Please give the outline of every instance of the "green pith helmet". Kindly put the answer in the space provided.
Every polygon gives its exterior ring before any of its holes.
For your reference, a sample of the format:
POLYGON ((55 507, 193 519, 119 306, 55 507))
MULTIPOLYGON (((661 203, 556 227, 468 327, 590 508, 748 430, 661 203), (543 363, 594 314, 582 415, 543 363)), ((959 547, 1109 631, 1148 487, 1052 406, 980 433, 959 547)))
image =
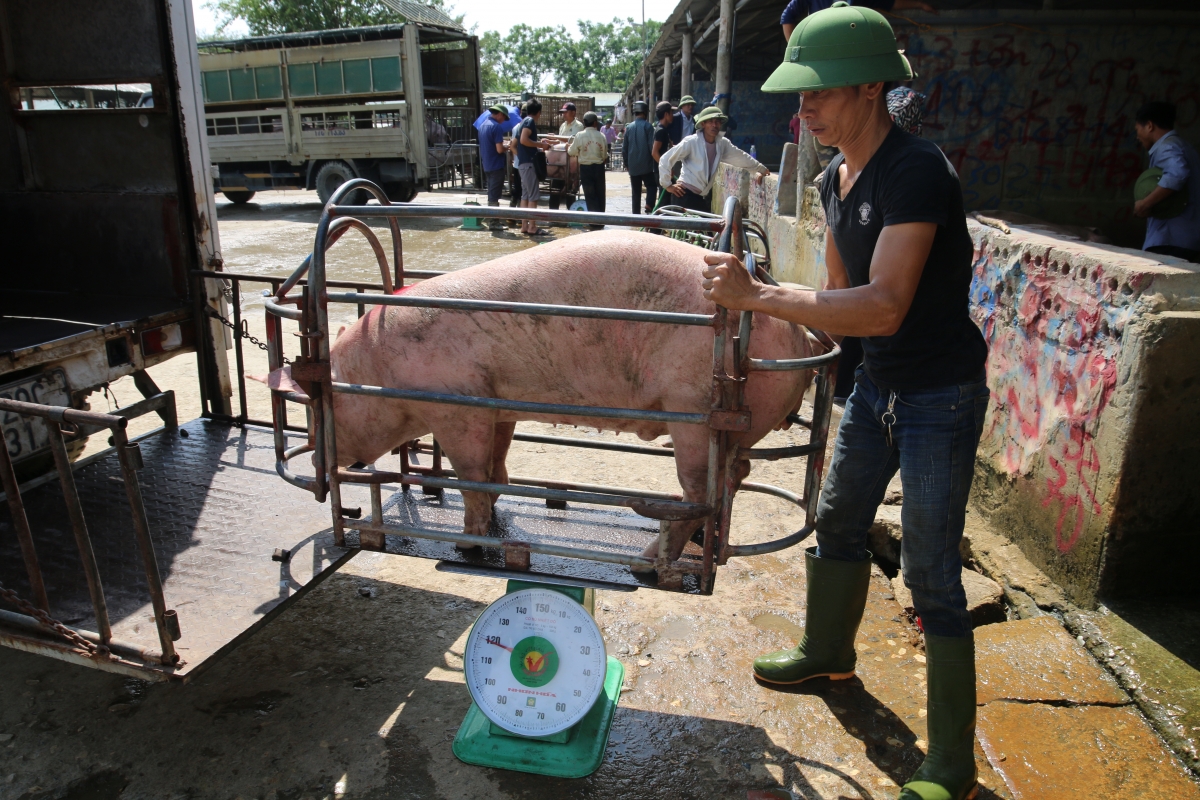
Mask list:
POLYGON ((691 95, 685 95, 680 99, 678 107, 682 108, 685 104, 686 105, 690 104, 695 105, 696 101, 694 99, 691 95))
MULTIPOLYGON (((1150 212, 1150 216, 1160 219, 1168 219, 1176 217, 1183 213, 1186 208, 1187 202, 1186 192, 1176 191, 1163 200, 1154 205, 1150 212)), ((1157 187, 1164 173, 1162 169, 1157 167, 1151 167, 1142 173, 1137 179, 1134 189, 1134 201, 1140 201, 1147 197, 1157 187)))
POLYGON ((710 119, 718 119, 724 122, 728 117, 716 106, 709 106, 694 116, 694 122, 698 128, 704 122, 710 119))
POLYGON ((899 51, 892 28, 881 14, 870 8, 855 6, 839 1, 829 8, 809 15, 797 25, 790 38, 784 61, 761 87, 764 92, 797 92, 821 90, 886 81, 903 81, 912 79, 915 75, 904 55, 899 51))

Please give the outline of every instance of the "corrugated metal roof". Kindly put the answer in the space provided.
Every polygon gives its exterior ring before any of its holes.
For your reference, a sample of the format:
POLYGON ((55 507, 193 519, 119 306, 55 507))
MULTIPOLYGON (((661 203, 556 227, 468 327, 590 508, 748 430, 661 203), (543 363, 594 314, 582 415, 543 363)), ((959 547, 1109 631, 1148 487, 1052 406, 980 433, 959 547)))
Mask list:
POLYGON ((464 28, 442 10, 432 6, 406 0, 380 0, 383 4, 397 12, 409 21, 453 29, 463 32, 464 28))

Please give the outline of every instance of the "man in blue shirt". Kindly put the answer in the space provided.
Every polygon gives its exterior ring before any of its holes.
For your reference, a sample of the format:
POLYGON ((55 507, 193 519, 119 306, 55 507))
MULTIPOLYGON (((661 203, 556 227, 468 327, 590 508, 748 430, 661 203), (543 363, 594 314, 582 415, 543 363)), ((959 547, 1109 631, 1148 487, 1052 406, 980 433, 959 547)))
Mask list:
MULTIPOLYGON (((505 130, 501 125, 509 120, 508 111, 502 106, 497 104, 490 107, 491 117, 484 122, 479 131, 479 142, 481 161, 487 184, 488 205, 498 208, 506 173, 506 153, 504 144, 505 130)), ((500 220, 489 220, 489 227, 495 231, 503 226, 500 220)))
POLYGON ((1148 102, 1135 113, 1135 129, 1138 142, 1149 151, 1151 168, 1160 168, 1163 172, 1156 188, 1147 196, 1135 204, 1133 213, 1148 220, 1143 249, 1149 252, 1179 257, 1194 262, 1200 262, 1200 153, 1174 131, 1176 112, 1174 104, 1163 102, 1148 102), (1155 217, 1155 207, 1177 193, 1183 193, 1187 202, 1182 213, 1168 218, 1155 217))
MULTIPOLYGON (((781 17, 781 23, 785 40, 790 40, 792 31, 798 22, 809 15, 831 7, 835 0, 790 0, 781 17)), ((885 11, 915 9, 935 13, 935 9, 927 3, 920 0, 856 0, 850 4, 885 11)))
POLYGON ((651 213, 659 192, 657 164, 652 156, 654 129, 647 119, 649 109, 647 103, 639 100, 634 103, 632 109, 635 119, 626 128, 623 142, 623 154, 627 171, 630 178, 632 194, 632 212, 636 214, 641 213, 641 194, 644 185, 646 196, 645 213, 651 213))

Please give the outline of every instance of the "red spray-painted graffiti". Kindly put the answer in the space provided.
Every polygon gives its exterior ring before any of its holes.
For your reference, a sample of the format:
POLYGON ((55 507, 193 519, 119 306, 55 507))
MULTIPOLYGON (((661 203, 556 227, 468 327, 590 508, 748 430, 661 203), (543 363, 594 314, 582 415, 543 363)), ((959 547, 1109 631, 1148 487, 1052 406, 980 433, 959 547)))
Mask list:
POLYGON ((988 379, 996 400, 981 448, 1001 470, 1017 478, 1043 474, 1042 506, 1056 510, 1055 547, 1068 553, 1084 534, 1088 522, 1101 514, 1110 482, 1102 472, 1096 441, 1102 417, 1117 384, 1117 364, 1123 332, 1138 294, 1149 282, 1143 275, 1124 282, 1106 275, 1102 267, 1055 260, 1047 248, 1009 252, 984 245, 978 252, 972 289, 972 313, 989 341, 988 379))

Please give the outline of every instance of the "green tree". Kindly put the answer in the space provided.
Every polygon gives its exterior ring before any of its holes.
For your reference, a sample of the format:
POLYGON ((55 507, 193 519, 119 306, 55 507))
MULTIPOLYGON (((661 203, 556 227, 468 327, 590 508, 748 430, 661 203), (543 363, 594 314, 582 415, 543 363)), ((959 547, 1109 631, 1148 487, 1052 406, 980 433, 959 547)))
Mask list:
MULTIPOLYGON (((233 20, 242 19, 253 36, 386 24, 403 22, 402 16, 379 0, 214 0, 205 5, 220 14, 219 35, 233 20)), ((426 0, 426 4, 448 11, 445 0, 426 0)))
MULTIPOLYGON (((643 33, 641 24, 629 19, 614 18, 611 23, 578 22, 579 38, 574 38, 562 26, 534 28, 522 24, 514 26, 504 38, 494 31, 484 33, 481 39, 481 67, 486 92, 540 91, 544 86, 549 91, 585 91, 598 92, 621 91, 633 80, 642 63, 643 33)), ((662 23, 648 21, 645 26, 645 44, 652 44, 658 37, 662 23)))

